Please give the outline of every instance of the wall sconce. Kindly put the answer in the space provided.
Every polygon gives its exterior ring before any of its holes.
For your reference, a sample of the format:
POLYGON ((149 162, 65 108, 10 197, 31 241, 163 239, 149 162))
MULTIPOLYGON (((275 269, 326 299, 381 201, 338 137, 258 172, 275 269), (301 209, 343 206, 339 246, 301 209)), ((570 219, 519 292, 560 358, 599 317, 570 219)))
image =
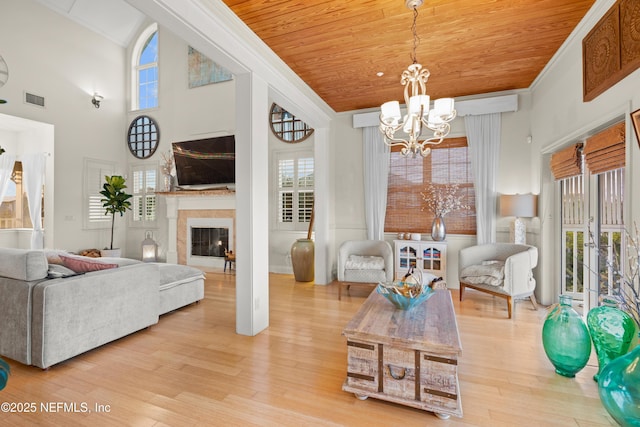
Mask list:
POLYGON ((142 243, 142 261, 147 262, 155 262, 157 259, 157 250, 158 246, 156 242, 152 238, 152 233, 147 231, 145 238, 142 243))
POLYGON ((96 92, 95 92, 91 101, 95 108, 100 108, 100 104, 101 102, 104 98, 96 92))
POLYGON ((514 216, 516 217, 510 227, 510 241, 519 244, 526 244, 526 226, 522 218, 531 218, 537 216, 537 195, 530 194, 522 194, 508 195, 506 194, 500 195, 500 216, 514 216))

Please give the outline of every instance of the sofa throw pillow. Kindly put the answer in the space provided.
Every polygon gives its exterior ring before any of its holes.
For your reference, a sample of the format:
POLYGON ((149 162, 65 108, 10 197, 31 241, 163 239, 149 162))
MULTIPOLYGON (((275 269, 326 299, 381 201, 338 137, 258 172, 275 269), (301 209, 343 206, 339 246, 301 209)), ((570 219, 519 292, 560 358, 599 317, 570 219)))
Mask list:
POLYGON ((75 276, 83 273, 77 273, 69 268, 65 267, 64 265, 58 264, 49 264, 48 269, 48 273, 47 278, 53 279, 56 278, 63 278, 68 277, 75 276))
POLYGON ((110 263, 106 263, 98 260, 94 258, 87 257, 66 255, 61 254, 59 255, 63 262, 63 265, 77 273, 81 273, 109 269, 118 267, 117 264, 110 263))
POLYGON ((492 261, 491 263, 485 264, 486 263, 468 266, 463 269, 460 274, 460 280, 472 284, 485 284, 493 286, 500 286, 503 284, 504 274, 504 262, 498 261, 492 261))
POLYGON ((51 250, 45 249, 44 251, 47 258, 47 261, 49 265, 54 264, 62 265, 63 263, 61 257, 60 259, 60 254, 67 254, 67 252, 63 250, 51 250))
POLYGON ((384 258, 377 256, 369 256, 349 255, 345 264, 345 269, 358 270, 384 270, 384 258))

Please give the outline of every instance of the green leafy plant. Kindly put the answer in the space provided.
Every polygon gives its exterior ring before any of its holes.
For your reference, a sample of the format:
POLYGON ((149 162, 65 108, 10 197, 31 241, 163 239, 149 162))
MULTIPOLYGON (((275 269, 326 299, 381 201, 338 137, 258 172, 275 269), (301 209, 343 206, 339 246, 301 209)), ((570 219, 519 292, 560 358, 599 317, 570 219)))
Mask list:
POLYGON ((123 190, 128 187, 125 184, 125 179, 121 176, 116 175, 112 176, 105 176, 105 182, 103 185, 103 189, 100 193, 103 197, 101 200, 106 211, 105 214, 112 214, 111 233, 111 240, 109 249, 113 249, 113 242, 115 219, 115 214, 119 213, 121 217, 126 211, 131 209, 131 203, 129 200, 132 196, 123 190))
POLYGON ((0 390, 4 389, 8 381, 8 377, 10 373, 10 368, 9 364, 2 359, 0 357, 0 390))
POLYGON ((0 145, 0 155, 4 153, 5 151, 0 145))

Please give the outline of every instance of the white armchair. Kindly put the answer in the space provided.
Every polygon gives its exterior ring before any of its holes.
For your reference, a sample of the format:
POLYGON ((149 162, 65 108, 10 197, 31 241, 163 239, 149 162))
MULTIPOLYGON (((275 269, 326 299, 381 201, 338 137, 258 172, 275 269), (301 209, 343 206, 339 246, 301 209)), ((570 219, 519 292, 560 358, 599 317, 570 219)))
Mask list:
POLYGON ((507 300, 508 308, 508 317, 512 318, 514 299, 529 297, 535 309, 538 309, 534 293, 536 283, 531 270, 537 266, 538 258, 538 250, 535 246, 509 243, 492 243, 468 247, 459 251, 459 259, 460 301, 462 301, 465 288, 470 288, 490 294, 507 300))
POLYGON ((394 262, 393 251, 389 242, 378 240, 355 240, 343 242, 339 249, 337 261, 337 275, 339 283, 338 296, 341 300, 342 287, 347 285, 347 289, 354 283, 374 285, 381 281, 393 281, 393 266, 394 262))

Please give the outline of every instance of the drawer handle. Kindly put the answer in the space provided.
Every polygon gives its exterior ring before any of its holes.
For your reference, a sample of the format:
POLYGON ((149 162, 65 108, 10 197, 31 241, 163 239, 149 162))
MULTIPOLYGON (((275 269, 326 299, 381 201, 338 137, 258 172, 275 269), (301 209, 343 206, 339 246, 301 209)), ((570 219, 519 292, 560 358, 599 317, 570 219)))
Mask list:
POLYGON ((403 380, 406 375, 406 368, 402 368, 400 375, 396 375, 392 370, 392 368, 390 364, 387 366, 389 374, 393 379, 398 380, 403 380))

